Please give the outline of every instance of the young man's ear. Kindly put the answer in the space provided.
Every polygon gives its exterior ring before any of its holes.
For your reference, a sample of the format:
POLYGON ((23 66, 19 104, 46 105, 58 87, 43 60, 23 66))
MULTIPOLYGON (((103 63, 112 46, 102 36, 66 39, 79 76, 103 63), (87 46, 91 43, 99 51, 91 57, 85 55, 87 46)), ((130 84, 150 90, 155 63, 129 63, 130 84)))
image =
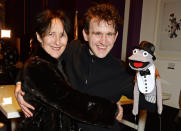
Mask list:
POLYGON ((83 36, 85 41, 88 41, 88 35, 84 29, 82 30, 83 36))
POLYGON ((41 43, 42 43, 42 40, 39 34, 36 32, 36 36, 38 41, 41 43))

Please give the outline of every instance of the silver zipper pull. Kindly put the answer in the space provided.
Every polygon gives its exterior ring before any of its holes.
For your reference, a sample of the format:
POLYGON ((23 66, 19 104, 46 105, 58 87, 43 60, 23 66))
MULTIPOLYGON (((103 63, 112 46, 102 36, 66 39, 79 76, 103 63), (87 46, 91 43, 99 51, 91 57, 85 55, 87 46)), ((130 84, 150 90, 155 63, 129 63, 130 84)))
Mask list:
POLYGON ((86 78, 85 83, 87 86, 87 80, 86 78))

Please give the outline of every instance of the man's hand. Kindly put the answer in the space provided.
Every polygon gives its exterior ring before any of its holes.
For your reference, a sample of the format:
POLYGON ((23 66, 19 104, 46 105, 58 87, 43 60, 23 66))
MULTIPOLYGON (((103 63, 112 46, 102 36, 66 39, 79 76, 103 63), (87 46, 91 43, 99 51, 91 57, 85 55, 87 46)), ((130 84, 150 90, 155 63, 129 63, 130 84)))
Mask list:
POLYGON ((116 120, 121 121, 123 116, 123 109, 119 102, 117 102, 118 109, 119 111, 117 117, 116 115, 116 120))
POLYGON ((24 100, 23 96, 26 94, 21 90, 21 82, 17 82, 16 85, 15 92, 15 96, 18 102, 18 103, 22 110, 26 118, 27 117, 32 117, 33 115, 33 114, 29 109, 29 108, 33 110, 35 109, 35 108, 25 101, 24 100))

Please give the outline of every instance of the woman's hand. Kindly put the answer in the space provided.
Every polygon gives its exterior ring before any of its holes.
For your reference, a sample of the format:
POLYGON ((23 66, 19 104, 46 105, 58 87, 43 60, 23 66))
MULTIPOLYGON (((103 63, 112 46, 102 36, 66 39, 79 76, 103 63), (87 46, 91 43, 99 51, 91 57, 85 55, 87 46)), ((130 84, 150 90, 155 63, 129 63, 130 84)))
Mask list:
POLYGON ((117 101, 117 105, 119 112, 118 110, 118 115, 116 116, 116 120, 121 121, 123 117, 123 109, 120 103, 118 102, 117 101))
POLYGON ((32 117, 33 115, 33 114, 29 109, 29 108, 33 110, 36 109, 34 107, 25 101, 24 100, 23 96, 26 94, 21 90, 21 82, 17 82, 16 85, 15 92, 15 96, 19 105, 21 108, 26 118, 27 117, 32 117))

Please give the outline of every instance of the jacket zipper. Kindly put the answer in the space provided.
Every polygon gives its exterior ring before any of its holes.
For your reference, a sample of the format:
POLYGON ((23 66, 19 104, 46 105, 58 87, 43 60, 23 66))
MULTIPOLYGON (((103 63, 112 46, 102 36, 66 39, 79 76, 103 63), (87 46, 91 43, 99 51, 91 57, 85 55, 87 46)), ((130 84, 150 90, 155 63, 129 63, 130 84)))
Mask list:
POLYGON ((85 88, 88 88, 88 81, 92 74, 92 69, 93 71, 92 65, 93 67, 94 59, 92 57, 91 60, 89 64, 89 68, 88 71, 89 69, 87 76, 87 78, 85 80, 85 88))

